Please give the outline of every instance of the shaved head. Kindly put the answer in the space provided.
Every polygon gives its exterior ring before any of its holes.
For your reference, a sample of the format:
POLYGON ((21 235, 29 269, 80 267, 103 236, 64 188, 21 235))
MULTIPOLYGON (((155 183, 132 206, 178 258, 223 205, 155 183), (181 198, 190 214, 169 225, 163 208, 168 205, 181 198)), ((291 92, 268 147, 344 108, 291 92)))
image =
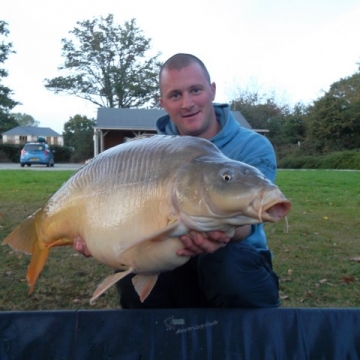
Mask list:
POLYGON ((160 90, 161 90, 161 86, 162 74, 164 70, 180 70, 190 65, 195 63, 199 65, 204 72, 205 76, 209 83, 210 84, 211 83, 210 76, 209 72, 204 64, 200 59, 193 55, 184 53, 178 53, 169 58, 162 66, 160 70, 159 77, 160 90))

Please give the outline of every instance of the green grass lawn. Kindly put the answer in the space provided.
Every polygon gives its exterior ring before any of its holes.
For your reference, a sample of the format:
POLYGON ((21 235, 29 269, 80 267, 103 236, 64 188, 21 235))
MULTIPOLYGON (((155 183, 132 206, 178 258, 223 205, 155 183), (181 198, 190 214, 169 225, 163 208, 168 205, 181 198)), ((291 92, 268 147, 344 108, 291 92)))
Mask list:
MULTIPOLYGON (((285 221, 265 225, 269 240, 269 245, 274 255, 274 267, 280 278, 280 291, 283 307, 360 307, 360 261, 360 214, 360 172, 315 170, 311 171, 298 171, 284 170, 278 172, 277 182, 283 192, 292 202, 293 206, 288 218, 288 230, 285 221)), ((90 307, 89 300, 97 285, 103 278, 112 273, 111 269, 75 253, 71 247, 55 248, 51 250, 48 260, 30 298, 27 294, 26 274, 29 256, 17 253, 7 246, 0 246, 0 310, 109 309, 118 307, 118 296, 113 286, 90 307)), ((71 176, 72 171, 38 171, 4 170, 0 173, 0 242, 18 224, 44 204, 49 197, 71 176)))
POLYGON ((275 224, 265 224, 269 239, 269 245, 274 254, 274 267, 281 279, 280 286, 283 306, 292 307, 360 307, 360 263, 355 260, 360 256, 360 172, 338 171, 292 171, 279 171, 277 183, 292 202, 292 209, 288 217, 289 227, 286 233, 285 221, 275 224))

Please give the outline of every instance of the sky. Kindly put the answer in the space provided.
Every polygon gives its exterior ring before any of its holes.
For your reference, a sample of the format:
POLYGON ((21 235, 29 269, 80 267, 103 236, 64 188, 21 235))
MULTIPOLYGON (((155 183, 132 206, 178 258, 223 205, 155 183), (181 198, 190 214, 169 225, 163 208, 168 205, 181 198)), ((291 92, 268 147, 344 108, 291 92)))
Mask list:
POLYGON ((61 134, 65 122, 77 114, 96 119, 98 106, 74 96, 55 94, 44 87, 44 80, 63 75, 57 68, 65 62, 61 54, 61 38, 71 39, 70 33, 78 21, 91 20, 113 14, 115 23, 122 26, 127 21, 134 19, 146 38, 151 38, 151 49, 149 57, 161 52, 160 60, 164 61, 175 53, 182 52, 194 54, 205 63, 217 88, 216 102, 227 102, 235 98, 239 89, 258 90, 264 93, 275 92, 276 96, 291 105, 300 102, 308 104, 320 97, 333 83, 358 71, 360 59, 360 4, 359 0, 194 0, 183 0, 176 2, 161 0, 103 0, 99 1, 87 0, 1 0, 0 19, 8 23, 9 35, 6 40, 12 42, 16 54, 11 54, 3 65, 10 75, 1 82, 13 90, 12 98, 22 103, 11 111, 29 114, 44 127, 49 127, 61 134))

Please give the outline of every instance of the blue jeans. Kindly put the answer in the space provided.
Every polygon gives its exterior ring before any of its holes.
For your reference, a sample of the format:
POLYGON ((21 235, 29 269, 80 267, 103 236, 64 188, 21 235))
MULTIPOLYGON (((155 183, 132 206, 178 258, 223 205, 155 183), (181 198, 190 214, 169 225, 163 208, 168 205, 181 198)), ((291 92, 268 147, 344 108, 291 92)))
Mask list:
POLYGON ((154 308, 186 308, 209 307, 238 308, 256 308, 275 307, 279 306, 278 283, 278 277, 272 269, 271 255, 270 251, 259 252, 254 248, 240 242, 229 244, 212 254, 206 254, 191 258, 186 264, 173 270, 160 274, 158 280, 150 294, 142 304, 133 286, 131 280, 134 275, 130 275, 119 281, 116 286, 120 294, 120 304, 122 308, 129 309, 154 308))

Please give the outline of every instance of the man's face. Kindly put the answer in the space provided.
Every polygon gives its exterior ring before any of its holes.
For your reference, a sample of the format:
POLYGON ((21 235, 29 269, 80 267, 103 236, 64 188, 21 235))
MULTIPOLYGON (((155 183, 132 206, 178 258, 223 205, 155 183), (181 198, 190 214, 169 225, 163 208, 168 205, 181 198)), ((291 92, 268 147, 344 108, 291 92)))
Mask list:
POLYGON ((216 89, 215 83, 210 84, 202 68, 197 63, 193 63, 188 66, 179 70, 171 69, 164 69, 162 73, 160 87, 161 91, 160 104, 168 114, 177 127, 181 135, 186 135, 197 136, 209 139, 213 137, 219 130, 219 124, 217 123, 215 114, 212 103, 215 97, 216 89))

